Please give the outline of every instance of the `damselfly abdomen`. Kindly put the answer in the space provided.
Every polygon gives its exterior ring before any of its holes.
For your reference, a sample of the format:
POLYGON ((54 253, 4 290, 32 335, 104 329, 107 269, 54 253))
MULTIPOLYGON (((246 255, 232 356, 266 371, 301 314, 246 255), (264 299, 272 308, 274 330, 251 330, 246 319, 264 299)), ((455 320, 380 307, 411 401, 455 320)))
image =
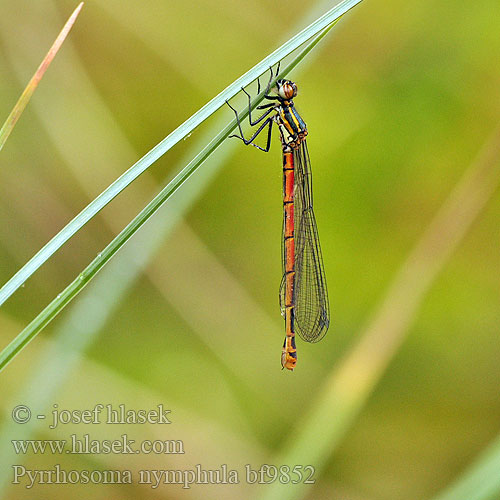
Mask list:
POLYGON ((280 307, 285 320, 286 335, 282 350, 281 362, 282 367, 293 371, 297 362, 297 352, 295 342, 296 333, 306 342, 317 342, 326 334, 329 324, 329 306, 326 282, 313 205, 310 162, 306 139, 308 133, 306 125, 294 106, 293 98, 297 96, 297 85, 290 80, 278 79, 274 87, 275 95, 269 95, 273 73, 271 69, 271 75, 264 98, 273 102, 258 106, 257 109, 267 109, 260 117, 253 121, 251 115, 250 95, 243 89, 249 99, 249 121, 252 126, 260 124, 249 140, 245 139, 237 111, 228 104, 235 113, 240 134, 231 136, 239 138, 247 145, 252 145, 266 153, 270 149, 272 125, 276 123, 280 132, 283 156, 283 218, 282 257, 283 275, 280 288, 280 307), (267 126, 267 142, 265 147, 258 146, 254 141, 267 126))

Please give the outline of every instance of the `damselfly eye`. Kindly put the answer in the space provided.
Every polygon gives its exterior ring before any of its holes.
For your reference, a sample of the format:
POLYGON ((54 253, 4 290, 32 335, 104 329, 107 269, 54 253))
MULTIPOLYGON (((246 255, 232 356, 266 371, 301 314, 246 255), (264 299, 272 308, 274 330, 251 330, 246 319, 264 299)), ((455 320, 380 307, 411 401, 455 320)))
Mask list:
POLYGON ((295 83, 288 80, 278 81, 278 93, 281 98, 288 100, 294 98, 297 94, 297 86, 295 83))

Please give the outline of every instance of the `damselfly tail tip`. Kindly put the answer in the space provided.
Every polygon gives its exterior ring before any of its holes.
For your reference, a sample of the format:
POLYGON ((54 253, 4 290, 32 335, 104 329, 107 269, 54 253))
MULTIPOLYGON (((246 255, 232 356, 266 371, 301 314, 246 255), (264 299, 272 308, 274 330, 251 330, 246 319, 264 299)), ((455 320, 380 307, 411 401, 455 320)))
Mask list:
POLYGON ((282 353, 281 359, 282 369, 286 368, 291 371, 293 371, 297 363, 296 352, 290 352, 286 350, 285 349, 282 353))

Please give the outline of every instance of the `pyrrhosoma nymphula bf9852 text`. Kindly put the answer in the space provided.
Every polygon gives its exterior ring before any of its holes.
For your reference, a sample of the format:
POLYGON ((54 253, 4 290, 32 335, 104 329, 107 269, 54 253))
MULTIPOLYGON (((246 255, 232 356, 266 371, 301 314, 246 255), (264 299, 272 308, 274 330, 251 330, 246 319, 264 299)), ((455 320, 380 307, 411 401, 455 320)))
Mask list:
MULTIPOLYGON (((252 145, 267 153, 270 148, 272 126, 276 123, 280 133, 283 157, 283 214, 282 257, 283 275, 279 293, 281 310, 285 320, 286 335, 282 350, 281 361, 282 367, 293 371, 297 362, 297 353, 295 341, 296 332, 306 342, 317 342, 323 338, 329 326, 329 305, 325 275, 313 206, 311 170, 306 138, 308 132, 305 123, 295 108, 293 100, 297 94, 297 85, 290 80, 278 79, 273 87, 274 95, 270 95, 273 72, 270 68, 271 74, 264 98, 272 102, 256 107, 265 111, 258 119, 252 120, 250 95, 243 89, 249 99, 249 121, 251 126, 260 125, 249 139, 245 139, 237 111, 228 103, 236 116, 240 135, 230 136, 239 138, 247 145, 252 145), (265 148, 257 145, 254 141, 267 128, 267 140, 265 148)), ((258 82, 258 93, 260 93, 260 82, 258 82)))

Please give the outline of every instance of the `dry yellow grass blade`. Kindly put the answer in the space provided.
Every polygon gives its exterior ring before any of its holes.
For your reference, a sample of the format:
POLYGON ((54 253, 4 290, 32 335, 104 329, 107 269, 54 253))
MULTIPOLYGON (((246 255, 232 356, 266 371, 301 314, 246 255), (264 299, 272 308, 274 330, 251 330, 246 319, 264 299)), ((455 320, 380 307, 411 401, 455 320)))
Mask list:
POLYGON ((83 2, 81 2, 71 15, 39 66, 17 102, 0 130, 0 150, 1 150, 23 111, 26 107, 40 81, 57 53, 62 45, 73 25, 83 6, 83 2))

